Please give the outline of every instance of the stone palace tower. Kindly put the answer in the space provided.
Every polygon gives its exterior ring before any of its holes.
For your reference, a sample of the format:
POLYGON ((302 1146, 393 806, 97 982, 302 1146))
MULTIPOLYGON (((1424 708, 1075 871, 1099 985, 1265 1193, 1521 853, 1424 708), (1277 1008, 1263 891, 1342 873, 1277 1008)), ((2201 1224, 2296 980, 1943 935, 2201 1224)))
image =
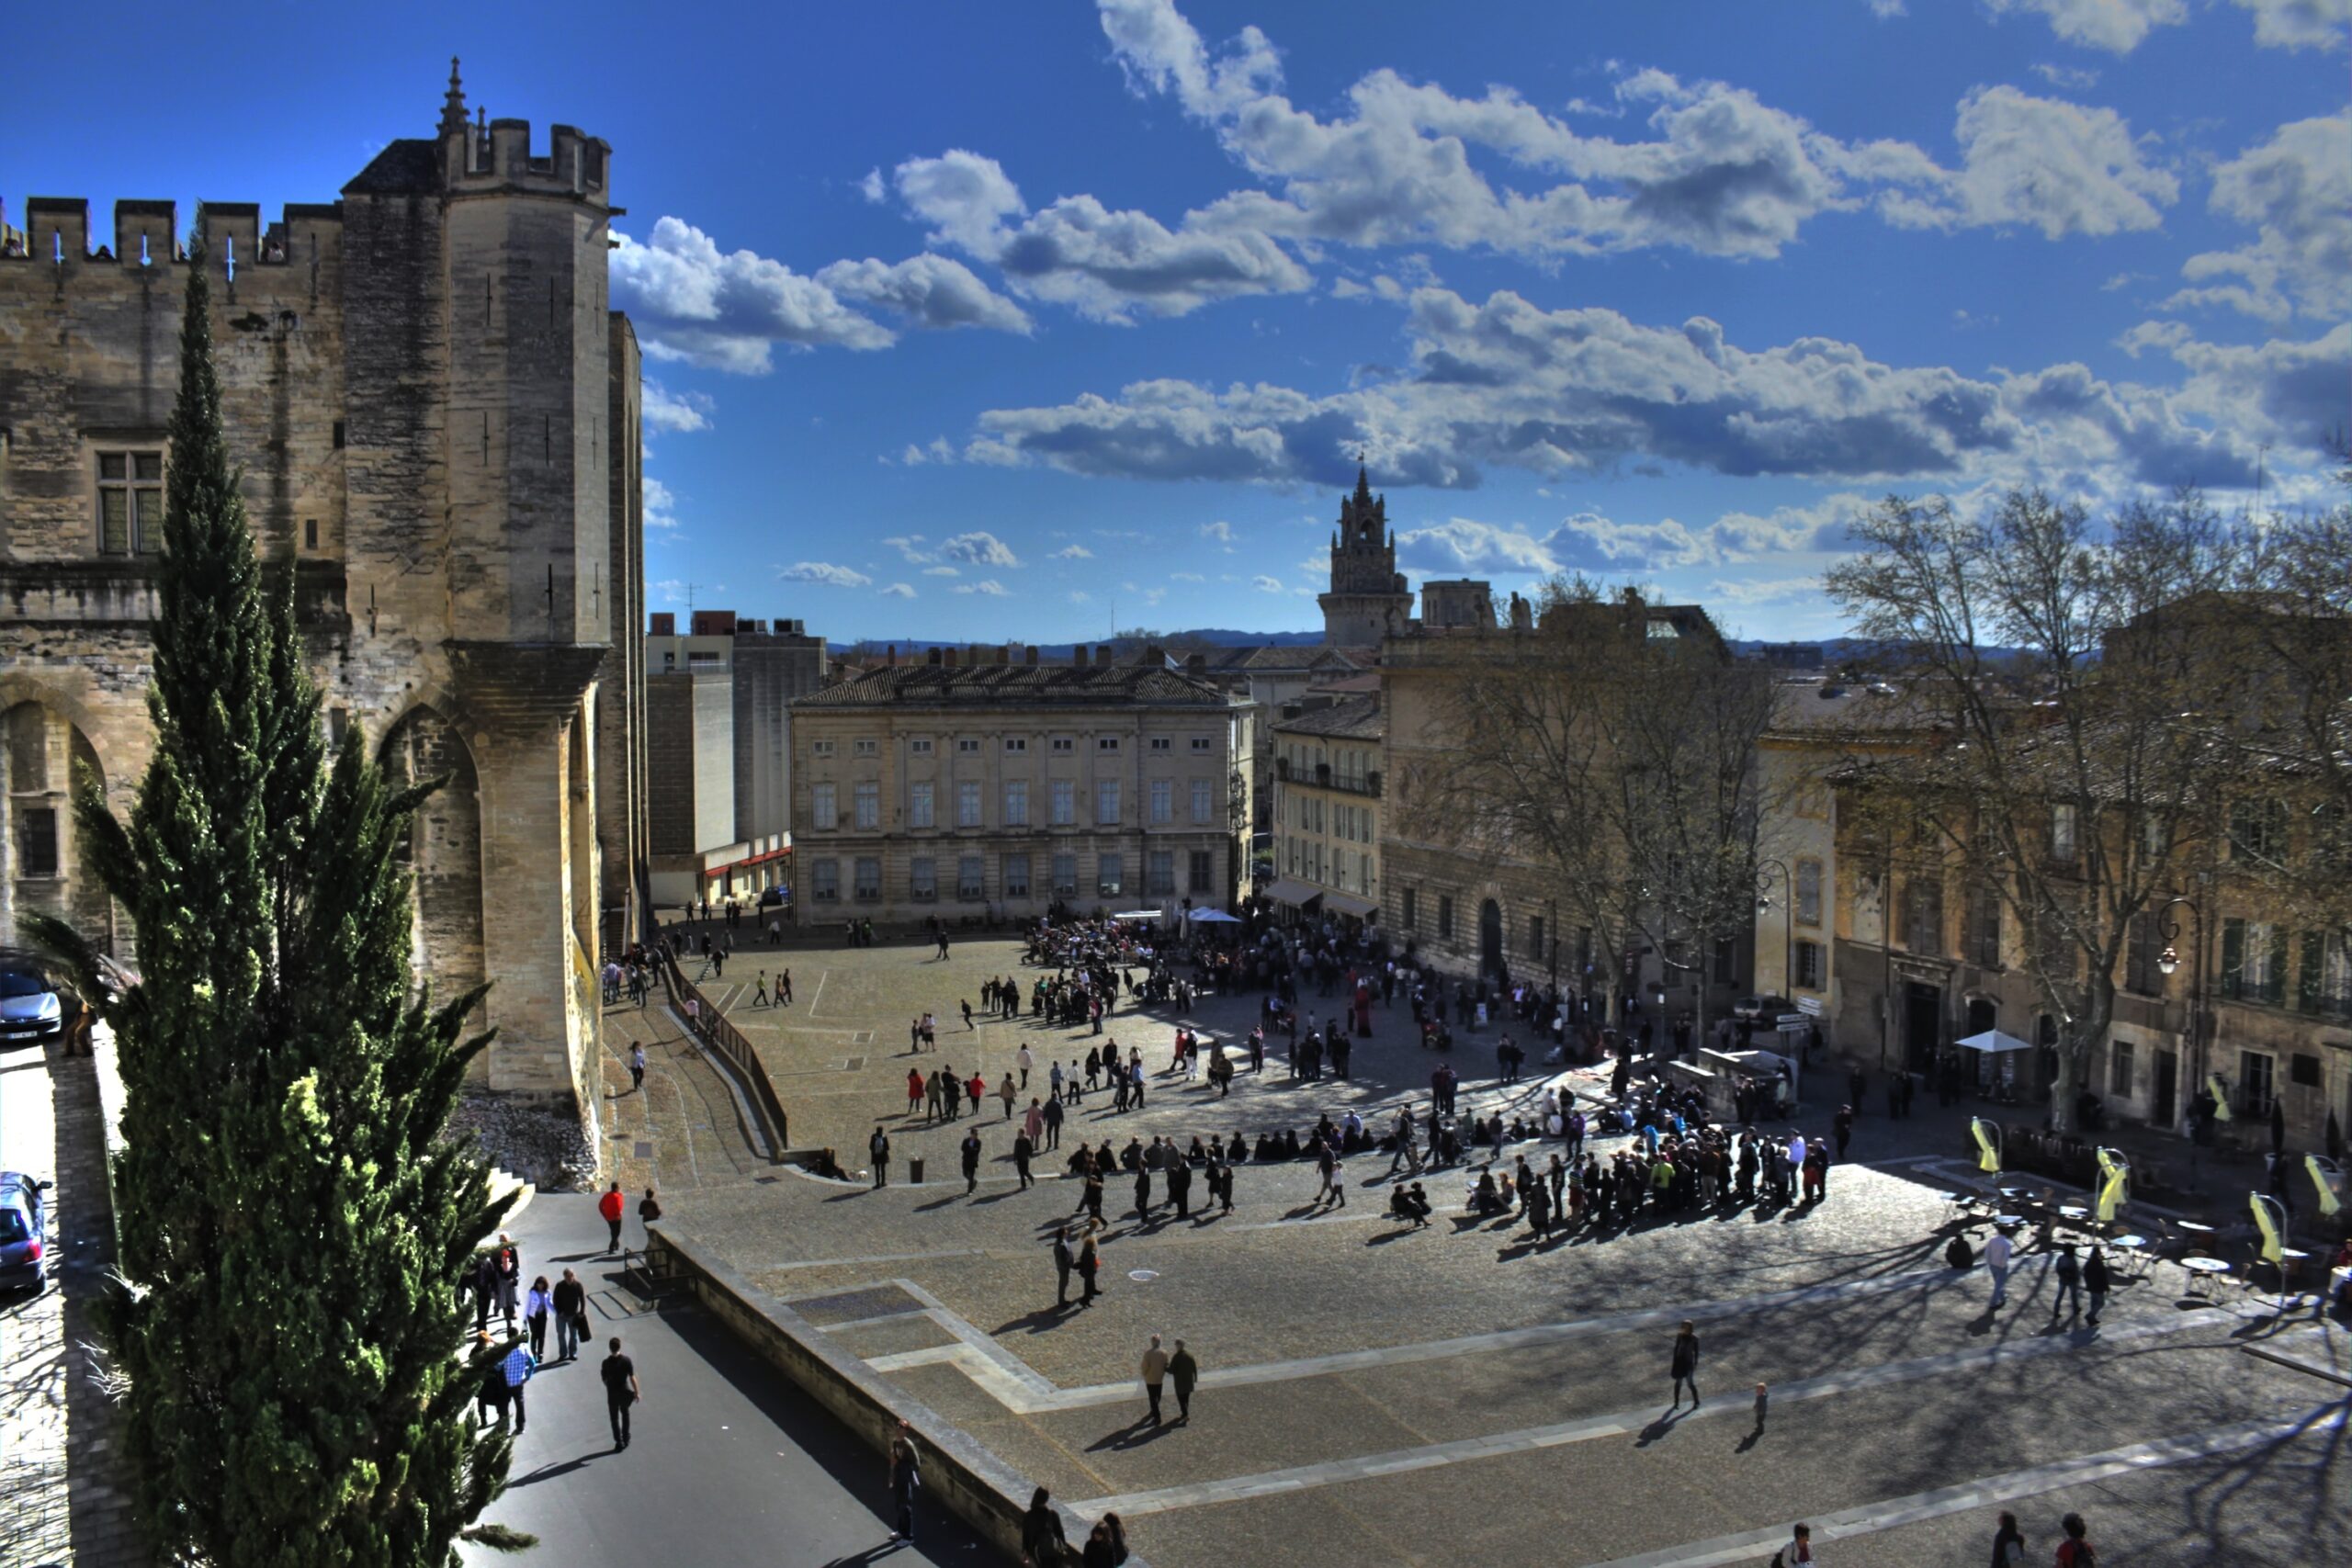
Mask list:
MULTIPOLYGON (((639 356, 629 321, 607 309, 612 169, 607 144, 560 124, 536 151, 527 121, 469 119, 455 65, 436 133, 390 141, 329 204, 290 204, 265 229, 256 205, 205 202, 197 221, 211 287, 224 418, 263 558, 292 567, 302 625, 334 735, 356 724, 390 764, 450 781, 423 809, 413 843, 419 957, 442 994, 490 978, 488 1087, 594 1115, 600 946, 637 936, 644 847, 639 356)), ((0 254, 0 944, 14 941, 18 910, 60 909, 119 951, 129 936, 78 856, 66 801, 78 768, 93 769, 119 810, 127 808, 153 747, 144 697, 186 259, 169 201, 118 201, 109 233, 93 234, 85 200, 34 197, 0 254)))
POLYGON ((1367 471, 1361 466, 1355 493, 1342 499, 1340 513, 1330 548, 1330 589, 1317 597, 1325 616, 1324 645, 1338 647, 1375 647, 1385 637, 1406 629, 1413 600, 1404 576, 1396 570, 1395 536, 1386 523, 1385 496, 1375 497, 1370 490, 1367 471))

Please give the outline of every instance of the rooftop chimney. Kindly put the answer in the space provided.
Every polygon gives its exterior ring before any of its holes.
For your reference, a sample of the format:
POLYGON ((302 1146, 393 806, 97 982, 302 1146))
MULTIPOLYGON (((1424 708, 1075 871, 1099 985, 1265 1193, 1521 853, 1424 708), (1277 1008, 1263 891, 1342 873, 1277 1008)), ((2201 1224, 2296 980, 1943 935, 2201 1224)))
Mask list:
POLYGON ((661 612, 650 615, 650 635, 660 637, 675 636, 675 615, 673 612, 661 612))
POLYGON ((936 646, 928 649, 927 663, 933 667, 940 667, 943 663, 943 650, 936 646))
POLYGON ((1114 661, 1114 649, 1112 644, 1097 645, 1096 651, 1096 664, 1098 668, 1110 668, 1114 661))
POLYGON ((953 647, 948 647, 941 650, 942 664, 950 670, 957 666, 957 649, 953 647))
POLYGON ((1023 663, 1028 666, 1036 666, 1039 662, 1039 650, 1036 645, 1025 645, 1023 663))

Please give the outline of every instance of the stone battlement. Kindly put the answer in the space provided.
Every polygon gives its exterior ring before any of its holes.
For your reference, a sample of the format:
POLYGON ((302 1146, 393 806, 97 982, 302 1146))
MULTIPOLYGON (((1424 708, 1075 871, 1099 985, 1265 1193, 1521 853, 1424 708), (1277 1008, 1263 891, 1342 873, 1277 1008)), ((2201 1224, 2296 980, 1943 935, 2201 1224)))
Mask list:
MULTIPOLYGON (((132 269, 185 264, 187 257, 174 200, 127 197, 114 203, 111 243, 100 235, 95 246, 86 197, 33 197, 26 199, 22 229, 9 228, 0 262, 70 267, 110 263, 132 269)), ((208 250, 224 265, 285 265, 315 259, 320 248, 339 246, 344 218, 341 203, 286 203, 280 219, 264 231, 259 203, 208 202, 199 205, 198 226, 208 250)))

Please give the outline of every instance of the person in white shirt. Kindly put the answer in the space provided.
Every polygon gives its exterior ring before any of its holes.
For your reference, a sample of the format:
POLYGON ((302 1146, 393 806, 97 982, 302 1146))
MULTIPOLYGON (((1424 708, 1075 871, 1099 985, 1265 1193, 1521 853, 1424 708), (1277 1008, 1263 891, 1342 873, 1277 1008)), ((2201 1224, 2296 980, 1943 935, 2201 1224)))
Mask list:
POLYGON ((1992 1309, 1997 1310, 2005 1304, 2007 1283, 2014 1251, 2014 1244, 2006 1230, 1998 1230, 1988 1243, 1984 1255, 1993 1280, 1992 1309))

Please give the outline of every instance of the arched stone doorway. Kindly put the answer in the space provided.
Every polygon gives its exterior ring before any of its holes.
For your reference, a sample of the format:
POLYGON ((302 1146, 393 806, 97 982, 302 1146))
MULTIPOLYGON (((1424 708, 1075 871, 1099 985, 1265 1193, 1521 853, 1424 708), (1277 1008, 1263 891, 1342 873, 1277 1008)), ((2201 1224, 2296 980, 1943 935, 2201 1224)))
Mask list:
POLYGON ((1506 968, 1503 954, 1503 920, 1498 900, 1488 898, 1482 902, 1479 913, 1480 973, 1483 976, 1499 980, 1505 977, 1506 968))
POLYGON ((407 857, 413 878, 413 957, 421 980, 430 980, 435 996, 446 998, 481 983, 484 974, 482 922, 483 877, 479 782, 472 756, 461 735, 437 709, 421 705, 405 713, 386 736, 379 750, 379 762, 390 777, 402 783, 441 777, 447 782, 423 803, 413 820, 407 857))
POLYGON ((0 825, 0 945, 22 945, 19 914, 39 911, 65 919, 103 952, 115 953, 113 901, 88 869, 71 811, 74 791, 86 770, 107 786, 96 754, 86 734, 61 713, 39 702, 28 700, 0 711, 0 803, 5 803, 6 821, 0 825))

